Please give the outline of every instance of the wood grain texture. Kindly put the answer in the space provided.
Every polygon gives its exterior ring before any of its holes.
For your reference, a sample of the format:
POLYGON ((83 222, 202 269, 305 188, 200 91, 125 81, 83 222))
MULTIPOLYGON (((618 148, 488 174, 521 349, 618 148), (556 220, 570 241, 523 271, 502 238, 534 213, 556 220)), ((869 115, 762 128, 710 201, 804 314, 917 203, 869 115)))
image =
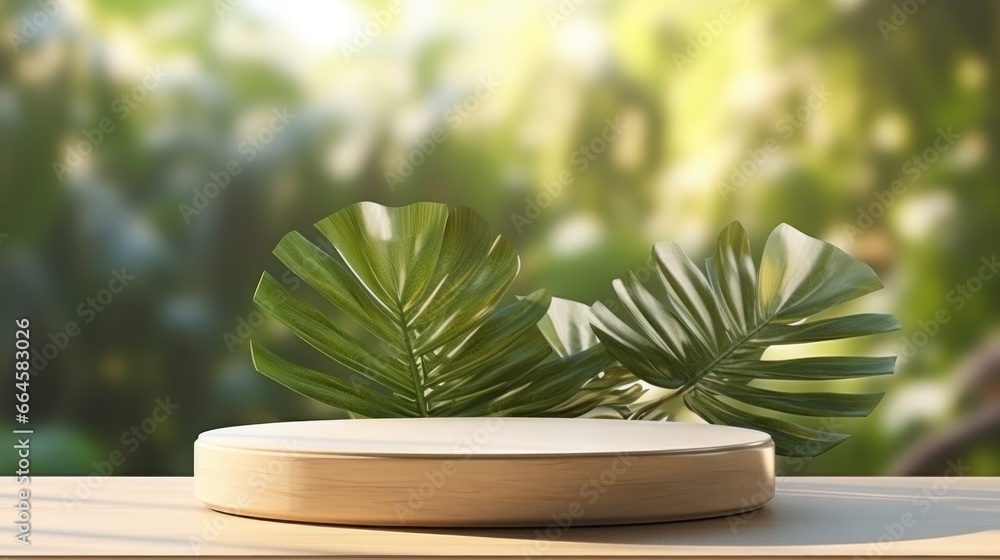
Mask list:
POLYGON ((655 522, 694 519, 751 511, 773 497, 774 446, 767 434, 730 427, 687 424, 568 419, 497 419, 443 418, 433 419, 328 421, 246 426, 204 434, 195 445, 195 488, 197 497, 215 509, 235 514, 273 519, 356 525, 427 527, 544 527, 557 523, 579 526, 655 522), (415 427, 413 434, 401 439, 401 431, 415 427))
MULTIPOLYGON (((1000 478, 780 478, 775 498, 763 508, 745 515, 686 522, 629 526, 532 529, 383 529, 277 522, 221 514, 206 507, 195 498, 192 478, 134 478, 34 477, 32 481, 32 547, 14 545, 11 524, 4 522, 0 543, 0 556, 71 558, 187 557, 210 556, 245 558, 303 557, 326 558, 392 557, 408 558, 476 557, 643 558, 697 557, 702 558, 771 557, 881 558, 983 557, 1000 555, 1000 478)), ((0 480, 0 499, 12 505, 17 487, 9 476, 0 480)))

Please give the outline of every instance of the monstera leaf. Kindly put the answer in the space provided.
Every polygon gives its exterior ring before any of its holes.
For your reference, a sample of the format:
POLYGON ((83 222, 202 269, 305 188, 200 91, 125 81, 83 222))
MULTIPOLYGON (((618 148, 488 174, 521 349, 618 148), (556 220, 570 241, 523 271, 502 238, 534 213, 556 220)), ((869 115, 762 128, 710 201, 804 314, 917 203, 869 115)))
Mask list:
MULTIPOLYGON (((573 398, 550 410, 552 416, 574 417, 581 416, 608 418, 627 418, 631 413, 631 407, 646 391, 628 370, 616 363, 597 376, 590 378, 573 398)), ((539 323, 539 327, 556 354, 561 357, 568 357, 601 345, 589 324, 589 306, 578 302, 553 297, 547 315, 539 323)))
POLYGON ((768 411, 797 415, 840 417, 865 416, 879 403, 882 393, 787 392, 774 389, 784 381, 832 380, 892 374, 896 357, 852 357, 842 356, 777 360, 761 359, 769 346, 807 343, 884 333, 900 329, 897 321, 890 315, 864 314, 804 322, 808 318, 845 302, 880 289, 882 285, 870 267, 831 245, 809 237, 787 225, 780 225, 767 240, 758 273, 752 260, 746 232, 740 223, 733 223, 720 234, 714 256, 707 260, 704 274, 674 243, 662 242, 654 245, 653 256, 666 296, 658 299, 631 273, 612 283, 633 324, 627 323, 598 302, 591 310, 591 324, 601 342, 620 363, 644 382, 674 391, 637 409, 631 418, 648 418, 660 415, 669 402, 680 397, 689 409, 709 422, 763 430, 772 436, 780 455, 814 457, 846 439, 845 435, 814 429, 769 415, 768 411))
POLYGON ((362 343, 322 312, 264 272, 253 301, 316 350, 367 379, 360 384, 285 361, 253 340, 250 347, 257 371, 302 394, 363 417, 386 417, 513 415, 520 416, 578 414, 605 403, 607 399, 593 398, 595 387, 608 385, 601 375, 615 363, 601 344, 575 345, 556 355, 537 324, 547 316, 551 298, 541 290, 499 309, 498 304, 519 271, 519 257, 509 243, 493 232, 483 218, 470 209, 428 202, 393 209, 372 203, 361 203, 345 208, 315 225, 335 249, 336 255, 325 252, 296 231, 284 237, 274 252, 282 263, 335 306, 365 327, 382 344, 376 348, 362 343))

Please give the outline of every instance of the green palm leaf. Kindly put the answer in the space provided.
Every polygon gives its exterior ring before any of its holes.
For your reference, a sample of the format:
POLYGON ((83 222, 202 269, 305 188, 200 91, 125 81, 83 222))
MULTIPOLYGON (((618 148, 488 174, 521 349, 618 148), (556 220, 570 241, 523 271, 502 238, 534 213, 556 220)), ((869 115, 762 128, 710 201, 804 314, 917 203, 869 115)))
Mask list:
POLYGON ((818 430, 773 417, 766 412, 811 416, 865 416, 879 403, 881 393, 784 392, 756 385, 757 381, 830 380, 892 374, 896 357, 829 357, 783 360, 761 360, 768 346, 815 342, 884 333, 900 329, 897 321, 889 315, 863 314, 809 322, 802 321, 839 304, 881 289, 882 285, 870 267, 833 246, 807 236, 787 225, 780 225, 767 240, 758 274, 751 257, 747 235, 741 224, 733 223, 720 234, 714 255, 707 260, 704 274, 674 243, 662 242, 654 245, 653 256, 666 296, 658 299, 631 273, 612 284, 631 321, 631 325, 598 302, 591 310, 591 325, 606 349, 637 377, 655 386, 675 390, 663 398, 642 405, 632 415, 633 419, 660 416, 668 403, 680 397, 690 410, 709 422, 759 429, 772 435, 779 454, 790 456, 816 456, 846 439, 846 435, 818 430))
MULTIPOLYGON (((549 411, 550 416, 572 417, 583 416, 606 418, 627 418, 631 412, 630 406, 638 400, 646 391, 634 376, 626 369, 616 363, 597 376, 590 378, 575 396, 549 411)), ((601 345, 589 324, 590 309, 586 304, 559 298, 552 298, 548 313, 539 323, 539 327, 548 342, 558 356, 567 357, 601 345)))
POLYGON ((555 353, 537 324, 548 314, 551 298, 541 290, 502 308, 499 304, 519 270, 519 259, 511 244, 491 230, 483 218, 470 209, 424 202, 394 209, 368 202, 352 205, 315 224, 336 250, 336 256, 322 250, 294 231, 283 238, 274 252, 281 262, 331 303, 365 327, 380 343, 379 349, 368 346, 265 272, 253 301, 300 338, 336 362, 364 377, 368 383, 351 383, 336 376, 292 364, 252 340, 251 349, 256 370, 295 391, 362 417, 514 415, 550 415, 586 412, 606 401, 580 397, 593 392, 592 380, 607 383, 600 374, 615 363, 600 344, 574 347, 572 352, 555 353))

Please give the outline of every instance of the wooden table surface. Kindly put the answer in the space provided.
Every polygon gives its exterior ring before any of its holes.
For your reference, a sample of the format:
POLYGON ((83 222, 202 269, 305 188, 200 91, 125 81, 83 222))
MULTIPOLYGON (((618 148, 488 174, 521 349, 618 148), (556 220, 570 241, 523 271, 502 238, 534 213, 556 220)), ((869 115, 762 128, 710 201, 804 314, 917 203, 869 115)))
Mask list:
POLYGON ((16 487, 12 478, 2 478, 3 530, 0 557, 138 557, 181 558, 195 556, 261 557, 458 557, 479 556, 528 558, 545 556, 585 558, 702 556, 706 557, 734 557, 813 556, 853 558, 1000 556, 1000 478, 791 478, 778 481, 778 492, 773 501, 760 510, 741 516, 675 523, 611 527, 534 529, 464 530, 355 528, 267 521, 219 514, 204 507, 194 498, 191 478, 89 478, 89 497, 87 479, 72 477, 34 477, 31 482, 31 546, 15 543, 13 524, 16 487))

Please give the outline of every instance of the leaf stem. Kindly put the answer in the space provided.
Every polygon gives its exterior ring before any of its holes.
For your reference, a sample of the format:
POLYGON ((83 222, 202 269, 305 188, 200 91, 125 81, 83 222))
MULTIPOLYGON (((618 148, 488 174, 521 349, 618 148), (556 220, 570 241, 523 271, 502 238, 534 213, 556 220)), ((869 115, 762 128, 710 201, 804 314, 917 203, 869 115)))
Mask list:
POLYGON ((409 358, 409 367, 414 386, 415 397, 418 408, 419 415, 423 417, 429 417, 423 389, 423 382, 422 375, 419 369, 418 358, 414 353, 408 330, 408 323, 405 312, 402 309, 402 305, 397 302, 397 308, 399 315, 400 323, 399 325, 405 347, 405 351, 409 358))
POLYGON ((686 393, 699 383, 704 377, 713 372, 715 368, 772 321, 777 313, 762 321, 751 331, 746 334, 728 348, 714 360, 697 374, 673 392, 659 399, 652 401, 641 407, 629 416, 630 420, 642 420, 652 412, 686 393))

